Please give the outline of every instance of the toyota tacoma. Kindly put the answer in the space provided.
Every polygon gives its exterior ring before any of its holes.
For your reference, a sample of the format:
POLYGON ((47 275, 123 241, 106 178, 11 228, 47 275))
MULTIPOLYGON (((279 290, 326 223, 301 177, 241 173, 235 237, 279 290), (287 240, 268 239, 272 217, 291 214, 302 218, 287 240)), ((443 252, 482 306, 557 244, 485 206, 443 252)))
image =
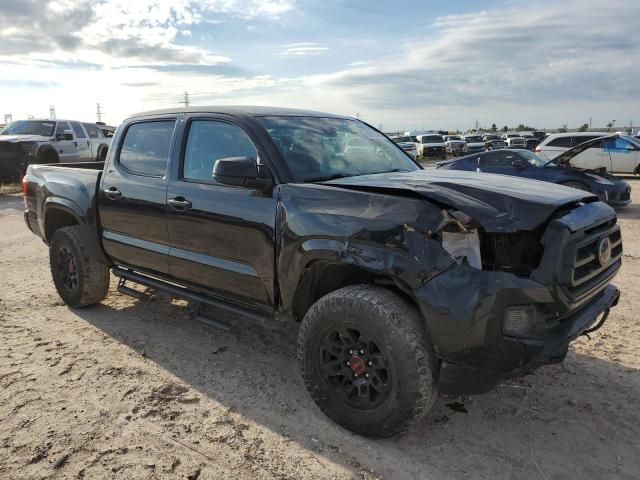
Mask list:
POLYGON ((540 366, 564 360, 570 341, 601 326, 620 293, 610 282, 621 266, 622 238, 614 210, 589 192, 541 182, 483 173, 441 170, 426 171, 380 131, 357 119, 299 110, 258 107, 192 107, 143 113, 128 118, 116 132, 105 164, 31 165, 23 181, 26 225, 48 245, 51 271, 58 294, 71 307, 86 307, 101 301, 107 293, 111 271, 119 279, 118 290, 144 299, 144 286, 188 299, 206 319, 206 306, 222 308, 253 321, 299 323, 297 353, 304 382, 314 401, 331 419, 359 434, 380 438, 401 432, 433 406, 441 380, 450 371, 498 379, 525 374, 540 366))

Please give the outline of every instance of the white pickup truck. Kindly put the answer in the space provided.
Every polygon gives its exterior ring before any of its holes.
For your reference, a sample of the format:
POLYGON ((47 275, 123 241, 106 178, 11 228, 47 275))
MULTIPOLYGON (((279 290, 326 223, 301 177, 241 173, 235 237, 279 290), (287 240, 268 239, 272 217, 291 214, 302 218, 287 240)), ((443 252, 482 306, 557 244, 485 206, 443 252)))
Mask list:
POLYGON ((94 123, 83 123, 71 120, 42 120, 31 119, 15 121, 9 124, 0 133, 0 181, 8 181, 17 179, 23 174, 29 164, 85 162, 98 161, 104 161, 111 139, 106 137, 99 126, 94 123))

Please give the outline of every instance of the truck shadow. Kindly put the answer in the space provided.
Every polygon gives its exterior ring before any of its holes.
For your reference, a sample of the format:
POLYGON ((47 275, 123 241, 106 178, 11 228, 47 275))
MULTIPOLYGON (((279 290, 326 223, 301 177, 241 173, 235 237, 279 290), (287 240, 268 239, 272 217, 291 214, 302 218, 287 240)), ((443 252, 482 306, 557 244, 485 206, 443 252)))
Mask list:
MULTIPOLYGON (((335 425, 323 415, 308 396, 299 374, 296 358, 295 330, 274 331, 244 323, 227 332, 200 323, 192 319, 185 304, 178 305, 162 294, 154 301, 125 301, 113 293, 101 306, 73 312, 112 338, 136 351, 180 379, 188 387, 197 390, 229 411, 235 412, 304 447, 355 472, 358 478, 483 478, 633 478, 640 470, 640 460, 637 455, 640 432, 640 414, 637 409, 640 387, 638 371, 619 364, 572 352, 563 364, 546 367, 523 379, 505 382, 488 394, 472 397, 440 398, 427 418, 401 437, 376 441, 357 436, 335 425)), ((203 438, 198 447, 205 450, 207 441, 203 438)))

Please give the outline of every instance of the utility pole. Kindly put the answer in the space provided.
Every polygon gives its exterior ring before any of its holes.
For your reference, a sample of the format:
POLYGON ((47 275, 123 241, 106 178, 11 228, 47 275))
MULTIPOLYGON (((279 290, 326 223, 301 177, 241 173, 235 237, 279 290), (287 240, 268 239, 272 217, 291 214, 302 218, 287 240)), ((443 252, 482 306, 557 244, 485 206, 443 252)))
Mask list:
POLYGON ((56 114, 54 105, 50 105, 49 110, 49 119, 54 120, 56 119, 56 114))
POLYGON ((358 121, 360 118, 360 114, 361 113, 357 112, 357 116, 356 114, 358 121))
POLYGON ((183 101, 177 103, 183 104, 185 108, 190 106, 189 94, 188 91, 185 91, 184 94, 183 101))
POLYGON ((96 108, 97 122, 102 122, 102 116, 104 113, 101 108, 101 107, 100 103, 96 103, 96 108))
POLYGON ((475 127, 475 131, 478 132, 479 124, 478 118, 477 120, 476 118, 475 127))
POLYGON ((589 120, 589 129, 593 128, 592 127, 592 117, 590 117, 589 120))

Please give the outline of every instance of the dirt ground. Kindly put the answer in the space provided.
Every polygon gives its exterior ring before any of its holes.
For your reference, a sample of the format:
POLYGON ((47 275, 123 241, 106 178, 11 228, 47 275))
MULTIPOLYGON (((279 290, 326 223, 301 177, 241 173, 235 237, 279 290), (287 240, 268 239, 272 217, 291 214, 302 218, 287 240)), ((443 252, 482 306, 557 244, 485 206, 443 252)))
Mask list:
POLYGON ((640 181, 632 179, 635 204, 619 213, 625 244, 624 266, 616 281, 622 291, 621 301, 601 331, 575 342, 564 364, 545 367, 522 379, 508 382, 482 396, 441 398, 427 418, 402 437, 380 441, 363 439, 333 424, 314 405, 303 386, 296 363, 293 332, 271 332, 255 326, 240 326, 227 333, 194 321, 185 303, 162 296, 144 303, 113 291, 101 305, 81 310, 66 308, 57 297, 50 277, 46 246, 23 225, 21 197, 0 195, 0 479, 79 478, 155 479, 160 478, 211 479, 444 479, 505 478, 522 479, 640 479, 640 219, 640 181))

